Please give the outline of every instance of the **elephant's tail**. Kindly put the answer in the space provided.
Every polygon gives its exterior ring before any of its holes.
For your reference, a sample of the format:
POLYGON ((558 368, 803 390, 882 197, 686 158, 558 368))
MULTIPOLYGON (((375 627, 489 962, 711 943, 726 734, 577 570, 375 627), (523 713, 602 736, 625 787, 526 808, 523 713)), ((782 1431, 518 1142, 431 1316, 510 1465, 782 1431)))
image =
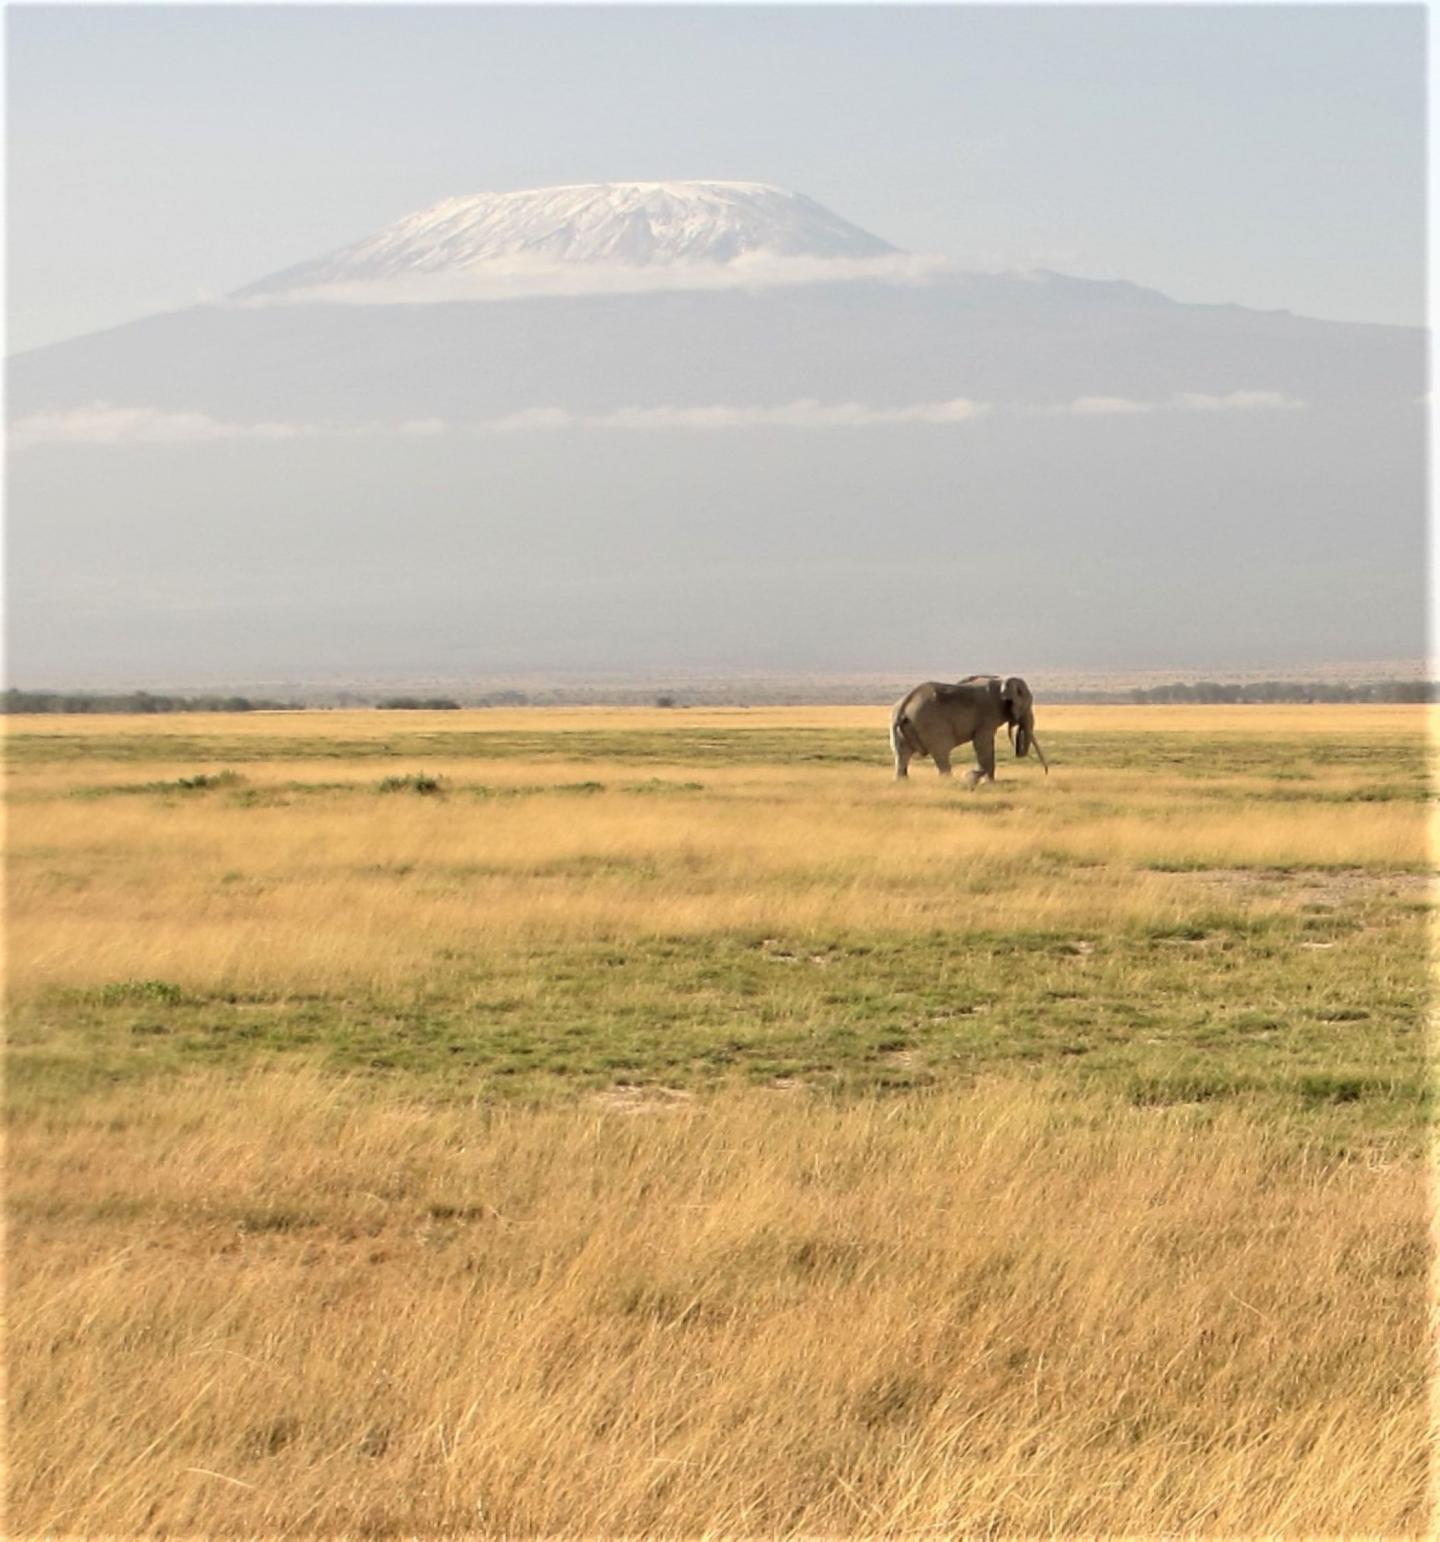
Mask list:
POLYGON ((908 751, 910 755, 922 755, 924 751, 918 737, 906 718, 907 697, 897 704, 892 713, 890 736, 892 749, 898 757, 903 749, 908 751))

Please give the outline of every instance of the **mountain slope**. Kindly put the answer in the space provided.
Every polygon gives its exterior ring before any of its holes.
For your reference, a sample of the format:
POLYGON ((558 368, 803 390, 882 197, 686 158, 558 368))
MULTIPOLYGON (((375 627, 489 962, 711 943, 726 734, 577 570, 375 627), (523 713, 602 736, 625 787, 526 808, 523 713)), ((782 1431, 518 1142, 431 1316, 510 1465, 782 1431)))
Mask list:
POLYGON ((205 306, 144 320, 21 355, 9 363, 10 415, 69 410, 98 400, 231 419, 368 420, 485 417, 542 408, 594 411, 630 407, 774 404, 804 397, 892 406, 956 397, 1045 408, 1092 396, 1159 402, 1180 393, 1276 392, 1312 403, 1410 401, 1425 389, 1423 335, 1410 329, 1320 322, 1278 313, 1180 305, 1131 286, 996 276, 913 285, 848 282, 756 291, 611 295, 425 305, 205 306))

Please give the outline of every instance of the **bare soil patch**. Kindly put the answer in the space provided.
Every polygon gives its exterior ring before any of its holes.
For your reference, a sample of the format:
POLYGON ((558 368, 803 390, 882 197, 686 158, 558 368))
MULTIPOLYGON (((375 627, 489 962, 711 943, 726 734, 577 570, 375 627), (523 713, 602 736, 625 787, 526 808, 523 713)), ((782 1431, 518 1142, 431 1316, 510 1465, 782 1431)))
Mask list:
POLYGON ((694 1094, 682 1089, 660 1086, 620 1084, 596 1093, 591 1101, 608 1110, 625 1114, 636 1114, 662 1112, 682 1107, 694 1101, 694 1094))
POLYGON ((1378 872, 1361 869, 1258 869, 1237 867, 1200 869, 1176 872, 1170 876, 1249 896, 1270 897, 1284 896, 1299 902, 1337 906, 1377 898, 1428 897, 1434 878, 1429 874, 1409 872, 1378 872))

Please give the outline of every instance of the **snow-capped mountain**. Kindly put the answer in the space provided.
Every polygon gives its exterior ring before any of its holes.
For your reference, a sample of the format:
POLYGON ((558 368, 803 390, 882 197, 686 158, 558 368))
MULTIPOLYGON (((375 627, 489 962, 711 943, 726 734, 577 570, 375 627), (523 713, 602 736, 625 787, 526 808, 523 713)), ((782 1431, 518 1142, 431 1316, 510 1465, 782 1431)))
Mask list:
POLYGON ((8 365, 7 658, 14 679, 52 684, 105 667, 171 682, 188 669, 265 672, 651 667, 877 669, 958 676, 997 659, 1250 668, 1333 656, 1337 616, 1356 657, 1413 657, 1425 651, 1426 339, 1420 329, 1342 324, 1233 306, 1183 304, 1135 284, 1034 273, 977 275, 931 269, 798 196, 744 183, 648 183, 451 199, 351 247, 260 281, 246 298, 194 306, 21 354, 8 365), (560 282, 517 292, 475 275, 539 270, 560 282))
POLYGON ((448 198, 396 221, 375 234, 332 253, 273 274, 239 293, 254 296, 319 286, 468 271, 486 264, 520 261, 641 266, 695 263, 725 264, 746 256, 861 259, 896 255, 897 249, 800 194, 753 182, 681 181, 586 184, 448 198))

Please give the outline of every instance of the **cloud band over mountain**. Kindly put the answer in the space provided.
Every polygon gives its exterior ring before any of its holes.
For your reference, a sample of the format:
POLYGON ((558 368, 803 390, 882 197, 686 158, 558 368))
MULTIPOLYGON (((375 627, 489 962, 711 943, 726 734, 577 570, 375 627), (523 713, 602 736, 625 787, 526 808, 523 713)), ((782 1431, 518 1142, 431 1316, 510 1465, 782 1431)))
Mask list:
POLYGON ((923 284, 957 271, 943 258, 901 253, 867 257, 823 257, 750 253, 725 262, 691 261, 664 266, 639 266, 615 262, 582 264, 520 258, 497 259, 463 270, 412 273, 382 278, 346 279, 241 295, 219 303, 249 309, 320 303, 338 305, 422 305, 538 298, 770 289, 813 284, 867 281, 894 284, 923 284))
POLYGON ((997 406, 962 398, 885 408, 854 402, 825 403, 810 398, 769 406, 724 405, 627 407, 600 413, 575 412, 561 407, 534 408, 466 422, 424 417, 392 423, 333 424, 269 421, 246 423, 219 420, 203 413, 117 406, 101 402, 67 412, 30 414, 12 422, 7 439, 12 452, 42 445, 189 445, 235 440, 283 441, 296 439, 373 437, 422 438, 448 433, 511 434, 575 429, 611 431, 864 428, 909 425, 943 426, 970 423, 995 411, 1051 416, 1096 417, 1175 412, 1302 410, 1308 403, 1274 391, 1237 391, 1223 395, 1185 393, 1166 401, 1150 402, 1110 397, 1089 397, 1051 406, 997 406))

